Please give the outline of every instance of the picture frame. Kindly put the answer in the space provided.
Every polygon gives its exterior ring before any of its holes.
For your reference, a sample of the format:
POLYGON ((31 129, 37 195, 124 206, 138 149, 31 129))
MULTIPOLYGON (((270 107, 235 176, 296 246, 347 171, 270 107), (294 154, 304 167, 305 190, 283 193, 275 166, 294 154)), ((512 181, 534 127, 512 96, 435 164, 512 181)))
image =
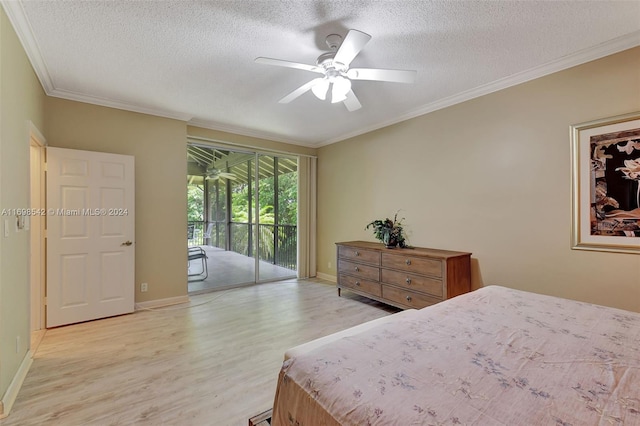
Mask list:
POLYGON ((640 111, 632 113, 591 121, 570 126, 572 167, 572 249, 640 254, 640 111))

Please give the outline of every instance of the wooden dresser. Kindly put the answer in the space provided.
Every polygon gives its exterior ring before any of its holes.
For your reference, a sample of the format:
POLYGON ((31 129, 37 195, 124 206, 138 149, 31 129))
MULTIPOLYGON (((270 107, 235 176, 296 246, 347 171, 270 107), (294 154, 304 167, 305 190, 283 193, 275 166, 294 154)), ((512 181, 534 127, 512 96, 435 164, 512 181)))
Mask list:
POLYGON ((416 247, 387 249, 383 244, 363 241, 337 243, 337 263, 338 273, 337 280, 338 296, 343 289, 398 307, 419 309, 470 291, 471 280, 470 275, 470 253, 416 247))

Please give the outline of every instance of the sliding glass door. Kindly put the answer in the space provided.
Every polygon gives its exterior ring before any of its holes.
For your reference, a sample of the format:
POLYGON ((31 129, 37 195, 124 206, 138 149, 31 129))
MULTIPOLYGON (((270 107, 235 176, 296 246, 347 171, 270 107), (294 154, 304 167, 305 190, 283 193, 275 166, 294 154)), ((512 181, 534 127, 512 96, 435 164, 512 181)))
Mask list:
POLYGON ((258 279, 262 281, 289 277, 292 270, 296 271, 297 251, 297 164, 286 158, 268 155, 258 155, 260 179, 258 181, 258 203, 257 207, 258 221, 258 258, 262 266, 259 270, 258 279))
POLYGON ((296 158, 248 152, 225 150, 207 145, 189 144, 187 148, 189 197, 189 245, 201 248, 207 253, 208 277, 204 279, 190 280, 189 291, 196 292, 266 281, 295 277, 297 268, 297 204, 298 164, 296 158))

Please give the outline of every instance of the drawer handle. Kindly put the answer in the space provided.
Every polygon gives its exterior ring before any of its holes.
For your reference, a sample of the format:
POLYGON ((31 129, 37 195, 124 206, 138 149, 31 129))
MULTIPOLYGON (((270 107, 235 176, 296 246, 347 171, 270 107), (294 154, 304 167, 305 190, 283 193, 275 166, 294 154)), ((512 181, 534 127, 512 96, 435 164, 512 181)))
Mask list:
POLYGON ((356 272, 359 272, 360 270, 358 266, 356 266, 355 269, 356 272))
POLYGON ((411 279, 410 278, 406 278, 406 280, 405 280, 407 284, 411 284, 411 279))
POLYGON ((361 254, 357 251, 355 251, 355 256, 359 256, 361 254))
POLYGON ((412 299, 411 296, 406 296, 406 299, 409 303, 412 299))
POLYGON ((405 263, 407 264, 405 265, 411 265, 411 260, 409 259, 407 259, 405 263))
POLYGON ((358 281, 355 282, 356 286, 360 286, 360 282, 358 281))

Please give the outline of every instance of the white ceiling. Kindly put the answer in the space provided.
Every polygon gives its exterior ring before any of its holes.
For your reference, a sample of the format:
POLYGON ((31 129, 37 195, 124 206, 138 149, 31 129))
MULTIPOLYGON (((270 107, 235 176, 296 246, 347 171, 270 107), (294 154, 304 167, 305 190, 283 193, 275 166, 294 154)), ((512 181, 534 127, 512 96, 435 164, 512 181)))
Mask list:
POLYGON ((366 0, 298 1, 254 0, 201 1, 1 1, 48 95, 190 121, 194 125, 309 146, 321 146, 623 50, 640 44, 640 1, 379 1, 366 0), (415 84, 353 81, 353 89, 364 107, 351 113, 342 105, 318 100, 309 92, 288 104, 278 104, 279 99, 318 75, 307 71, 256 64, 254 58, 263 56, 311 64, 327 49, 324 39, 330 33, 345 35, 350 28, 371 34, 372 39, 352 63, 353 67, 390 68, 418 70, 415 84))

